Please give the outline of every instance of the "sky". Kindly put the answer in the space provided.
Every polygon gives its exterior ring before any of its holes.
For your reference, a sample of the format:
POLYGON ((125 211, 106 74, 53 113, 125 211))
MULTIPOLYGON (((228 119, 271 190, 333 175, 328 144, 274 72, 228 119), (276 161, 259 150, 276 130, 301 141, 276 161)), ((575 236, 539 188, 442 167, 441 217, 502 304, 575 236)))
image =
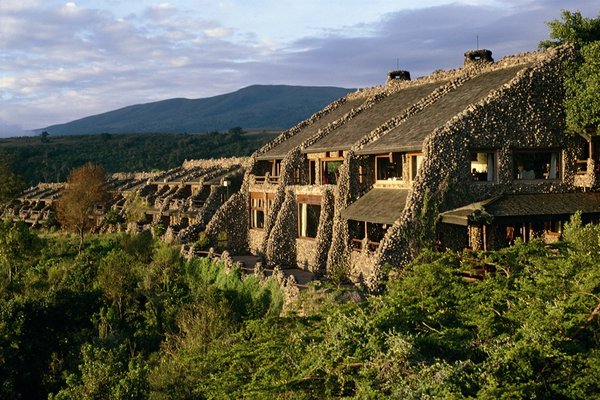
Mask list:
POLYGON ((600 0, 367 0, 363 1, 345 0, 182 0, 160 1, 122 0, 0 0, 0 136, 24 136, 28 131, 132 105, 179 97, 200 98, 231 92, 253 84, 282 84, 311 86, 368 87, 384 83, 388 70, 401 69, 409 70, 413 78, 425 75, 435 70, 455 68, 462 66, 464 52, 478 47, 492 50, 494 59, 516 53, 536 50, 538 42, 548 36, 546 21, 559 18, 562 9, 580 10, 585 17, 597 17, 600 11, 600 0))

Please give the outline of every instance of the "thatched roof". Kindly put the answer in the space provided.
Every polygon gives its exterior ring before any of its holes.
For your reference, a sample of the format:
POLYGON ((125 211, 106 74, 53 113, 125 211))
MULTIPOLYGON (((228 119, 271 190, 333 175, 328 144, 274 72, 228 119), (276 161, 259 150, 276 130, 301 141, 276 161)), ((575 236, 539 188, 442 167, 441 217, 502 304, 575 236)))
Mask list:
POLYGON ((347 101, 327 114, 317 120, 312 124, 303 128, 297 133, 265 153, 258 156, 257 160, 264 160, 281 159, 285 157, 288 152, 303 142, 334 121, 339 119, 353 108, 358 108, 366 99, 358 97, 347 101))
POLYGON ((545 193, 541 194, 526 194, 504 195, 441 213, 442 222, 466 226, 469 221, 484 213, 495 219, 499 219, 506 223, 529 221, 541 221, 552 219, 566 220, 577 211, 581 211, 584 216, 593 217, 600 217, 600 193, 545 193))
POLYGON ((349 149, 360 139, 390 119, 400 114, 407 108, 414 104, 424 97, 428 95, 446 82, 438 82, 408 87, 386 97, 372 107, 361 112, 349 121, 333 131, 323 138, 307 148, 304 152, 310 153, 326 151, 345 150, 349 149))
POLYGON ((437 128, 442 126, 454 116, 466 109, 470 105, 476 103, 488 96, 491 92, 514 78, 518 71, 523 69, 528 65, 520 65, 481 74, 471 79, 442 97, 430 106, 410 117, 394 129, 368 145, 357 153, 362 154, 375 154, 396 151, 408 151, 421 150, 424 139, 437 128))
POLYGON ((401 215, 404 209, 409 190, 407 189, 391 189, 377 188, 371 190, 348 207, 342 211, 341 215, 345 219, 375 223, 386 224, 393 224, 401 215))

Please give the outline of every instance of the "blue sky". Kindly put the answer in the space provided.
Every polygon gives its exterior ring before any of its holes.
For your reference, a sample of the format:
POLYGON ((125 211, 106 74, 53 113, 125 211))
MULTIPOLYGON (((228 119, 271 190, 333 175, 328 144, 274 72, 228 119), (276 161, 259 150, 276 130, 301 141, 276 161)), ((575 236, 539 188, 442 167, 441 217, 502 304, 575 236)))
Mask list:
POLYGON ((600 0, 521 0, 407 1, 371 0, 367 1, 311 0, 296 1, 186 0, 157 1, 107 0, 56 1, 52 0, 0 0, 0 136, 24 134, 23 130, 39 128, 131 105, 176 97, 199 98, 230 92, 252 84, 281 84, 356 87, 365 87, 384 83, 386 71, 397 68, 408 69, 415 78, 436 70, 461 66, 464 51, 475 48, 478 36, 480 47, 491 49, 496 59, 518 52, 535 50, 539 41, 547 36, 545 21, 560 17, 560 9, 579 10, 586 16, 595 18, 600 10, 600 0))

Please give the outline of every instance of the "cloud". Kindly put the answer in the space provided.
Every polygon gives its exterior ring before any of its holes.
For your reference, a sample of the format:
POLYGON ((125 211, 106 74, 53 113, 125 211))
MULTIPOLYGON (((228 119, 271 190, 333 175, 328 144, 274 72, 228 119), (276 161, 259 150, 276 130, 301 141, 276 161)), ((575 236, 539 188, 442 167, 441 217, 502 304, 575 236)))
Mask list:
MULTIPOLYGON (((129 105, 176 97, 198 98, 229 92, 251 84, 289 84, 361 87, 384 83, 387 71, 398 67, 409 70, 414 77, 442 68, 454 68, 462 65, 464 51, 475 48, 478 36, 480 47, 492 49, 495 59, 517 52, 535 50, 538 41, 546 37, 548 31, 544 21, 559 17, 564 2, 557 0, 508 0, 501 3, 471 1, 388 13, 378 21, 322 31, 318 36, 307 37, 288 43, 226 26, 207 16, 181 9, 171 3, 162 3, 125 16, 117 16, 107 10, 83 7, 84 2, 65 3, 0 0, 0 95, 0 119, 32 129, 67 121, 129 105)), ((573 0, 568 7, 579 9, 587 16, 596 16, 599 1, 573 0)))
MULTIPOLYGON (((561 17, 559 4, 549 8, 544 0, 523 2, 514 0, 501 6, 461 4, 457 3, 420 9, 408 10, 389 13, 379 22, 368 27, 370 35, 359 37, 350 37, 334 34, 330 36, 305 38, 289 45, 269 66, 259 63, 249 66, 249 73, 256 77, 263 76, 264 67, 269 67, 269 80, 298 84, 327 84, 351 87, 375 85, 385 81, 387 71, 399 67, 410 71, 413 77, 425 75, 437 69, 457 68, 462 65, 464 51, 478 47, 491 49, 496 59, 519 52, 536 50, 539 41, 547 37, 548 31, 545 21, 561 17)), ((586 11, 583 15, 594 16, 588 2, 574 0, 572 6, 586 11)))

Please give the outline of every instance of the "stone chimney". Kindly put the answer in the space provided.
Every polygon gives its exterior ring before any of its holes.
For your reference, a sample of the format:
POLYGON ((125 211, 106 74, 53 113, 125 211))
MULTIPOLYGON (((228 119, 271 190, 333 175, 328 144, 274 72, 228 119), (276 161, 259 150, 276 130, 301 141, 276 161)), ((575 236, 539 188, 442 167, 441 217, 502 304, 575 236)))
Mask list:
POLYGON ((410 74, 409 71, 401 70, 393 70, 395 71, 391 71, 388 73, 387 82, 398 80, 399 81, 406 81, 411 80, 410 74))
POLYGON ((464 66, 472 65, 476 64, 493 63, 494 61, 492 57, 492 51, 485 49, 479 50, 471 50, 464 53, 464 66))

